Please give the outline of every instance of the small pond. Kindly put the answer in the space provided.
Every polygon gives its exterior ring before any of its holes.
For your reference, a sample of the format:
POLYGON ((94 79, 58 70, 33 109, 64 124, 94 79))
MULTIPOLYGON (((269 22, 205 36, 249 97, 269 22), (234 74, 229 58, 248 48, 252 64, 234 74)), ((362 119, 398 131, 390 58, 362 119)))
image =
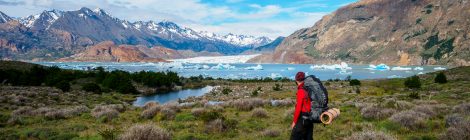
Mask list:
POLYGON ((157 102, 161 104, 164 104, 168 102, 175 101, 179 99, 185 99, 191 96, 201 96, 205 94, 210 92, 214 87, 212 86, 206 86, 206 87, 195 89, 190 89, 175 91, 164 93, 154 94, 156 95, 144 96, 138 97, 136 101, 134 101, 133 105, 136 106, 141 106, 145 105, 145 103, 153 101, 157 102))

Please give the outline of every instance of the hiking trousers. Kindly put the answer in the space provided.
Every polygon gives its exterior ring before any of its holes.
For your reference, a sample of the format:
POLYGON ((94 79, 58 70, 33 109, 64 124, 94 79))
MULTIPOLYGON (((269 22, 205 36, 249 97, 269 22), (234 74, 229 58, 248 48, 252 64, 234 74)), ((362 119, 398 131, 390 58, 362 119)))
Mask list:
POLYGON ((300 115, 298 121, 295 125, 293 129, 292 128, 291 136, 290 140, 313 140, 313 123, 309 120, 303 119, 302 115, 300 115))

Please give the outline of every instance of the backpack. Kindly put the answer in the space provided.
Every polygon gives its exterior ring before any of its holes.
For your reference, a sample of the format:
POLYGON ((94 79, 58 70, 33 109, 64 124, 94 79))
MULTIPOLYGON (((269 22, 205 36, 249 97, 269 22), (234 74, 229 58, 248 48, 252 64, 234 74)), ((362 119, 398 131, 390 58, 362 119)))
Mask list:
POLYGON ((321 123, 320 116, 322 113, 328 110, 328 92, 319 79, 312 75, 307 77, 306 77, 304 81, 304 88, 307 92, 309 97, 311 100, 311 110, 308 115, 307 118, 308 119, 314 123, 321 123))

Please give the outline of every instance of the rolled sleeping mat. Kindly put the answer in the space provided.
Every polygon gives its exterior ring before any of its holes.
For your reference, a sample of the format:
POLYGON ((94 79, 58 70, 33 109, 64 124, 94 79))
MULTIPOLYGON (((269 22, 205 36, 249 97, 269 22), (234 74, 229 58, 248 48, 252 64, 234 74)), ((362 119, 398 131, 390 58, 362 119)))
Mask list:
POLYGON ((323 124, 329 124, 336 118, 340 115, 340 110, 336 108, 331 108, 333 109, 330 109, 326 111, 321 114, 320 119, 323 124))

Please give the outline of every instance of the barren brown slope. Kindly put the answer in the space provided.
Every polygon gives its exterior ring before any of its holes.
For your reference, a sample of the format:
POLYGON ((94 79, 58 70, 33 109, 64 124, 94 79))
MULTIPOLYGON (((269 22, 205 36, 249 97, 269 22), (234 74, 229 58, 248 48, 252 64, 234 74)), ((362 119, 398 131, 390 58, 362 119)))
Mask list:
POLYGON ((90 46, 84 51, 80 53, 67 58, 62 58, 57 61, 89 61, 93 62, 97 61, 102 62, 163 62, 166 60, 159 58, 154 57, 150 57, 144 53, 139 50, 138 46, 126 45, 116 45, 110 41, 105 41, 94 46, 90 46))
POLYGON ((312 27, 299 30, 288 37, 283 41, 273 54, 265 55, 260 56, 251 60, 251 62, 301 63, 336 63, 342 61, 353 63, 383 63, 395 65, 430 65, 434 64, 453 65, 470 65, 470 0, 362 0, 362 1, 343 7, 329 15, 325 16, 312 27))

